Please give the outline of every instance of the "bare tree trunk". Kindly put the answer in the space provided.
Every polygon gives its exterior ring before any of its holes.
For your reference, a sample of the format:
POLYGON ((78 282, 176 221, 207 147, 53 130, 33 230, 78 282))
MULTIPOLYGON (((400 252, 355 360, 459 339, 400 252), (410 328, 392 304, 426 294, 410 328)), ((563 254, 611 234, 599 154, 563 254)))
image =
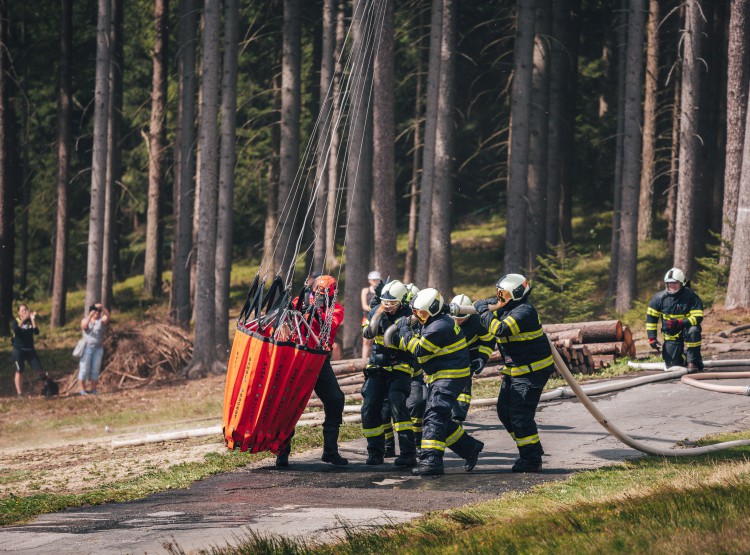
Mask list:
MULTIPOLYGON (((280 125, 273 125, 270 132, 272 153, 268 162, 266 205, 266 216, 264 230, 263 257, 259 271, 261 276, 265 276, 270 272, 275 273, 274 255, 275 239, 278 223, 278 197, 280 154, 280 125)), ((273 104, 275 112, 279 112, 281 105, 281 94, 280 75, 275 75, 273 82, 273 104)))
POLYGON ((527 180, 529 219, 526 233, 527 257, 524 266, 533 271, 537 264, 537 256, 545 252, 546 226, 545 222, 547 197, 547 172, 549 139, 548 128, 550 94, 549 90, 550 76, 550 44, 552 0, 537 0, 535 15, 535 38, 532 75, 532 92, 530 122, 528 182, 527 180))
POLYGON ((120 178, 120 151, 119 147, 120 131, 120 116, 122 109, 122 75, 123 53, 122 27, 123 23, 123 0, 112 0, 112 18, 111 39, 112 59, 110 65, 110 98, 108 110, 107 159, 105 202, 104 233, 102 261, 102 279, 101 302, 106 306, 111 308, 113 304, 113 288, 115 252, 116 222, 115 210, 116 202, 116 185, 120 178))
MULTIPOLYGON (((339 199, 344 195, 339 186, 339 169, 340 133, 338 126, 333 126, 330 141, 330 153, 328 163, 328 192, 327 200, 328 210, 326 220, 326 247, 327 257, 326 266, 331 269, 338 268, 339 262, 335 248, 336 239, 337 213, 336 207, 340 205, 339 199)), ((336 7, 335 20, 335 35, 332 110, 333 121, 339 121, 341 106, 340 94, 342 66, 340 62, 340 55, 344 46, 345 36, 345 6, 343 1, 339 0, 336 7)))
POLYGON ((172 263, 172 287, 170 315, 179 325, 188 328, 191 313, 190 276, 190 254, 192 250, 192 229, 195 164, 194 148, 195 134, 196 54, 197 28, 197 0, 180 0, 179 8, 178 45, 178 107, 175 146, 174 210, 175 230, 174 257, 172 263))
POLYGON ((326 221, 329 213, 335 210, 335 204, 328 204, 329 182, 329 172, 331 136, 336 126, 337 121, 334 117, 333 104, 333 93, 334 59, 336 36, 336 20, 335 16, 336 0, 324 0, 323 6, 319 94, 320 102, 318 136, 316 148, 315 209, 313 224, 315 235, 313 254, 313 268, 317 271, 321 271, 326 265, 327 252, 326 248, 328 244, 326 221))
POLYGON ((301 94, 301 54, 300 50, 301 32, 301 7, 300 0, 284 0, 283 50, 281 96, 281 121, 280 164, 278 198, 278 234, 275 243, 276 255, 275 266, 285 272, 289 271, 293 260, 296 235, 295 209, 293 211, 295 177, 299 167, 301 94))
POLYGON ((218 138, 217 133, 219 100, 220 66, 220 0, 205 0, 202 45, 201 101, 199 127, 200 173, 199 230, 197 245, 195 304, 196 308, 195 337, 193 358, 186 371, 187 377, 200 377, 210 372, 221 371, 222 367, 218 360, 215 342, 215 318, 216 310, 214 294, 215 284, 214 266, 215 262, 217 215, 217 152, 218 138))
POLYGON ((511 117, 512 123, 511 150, 508 181, 506 241, 505 246, 504 273, 522 272, 525 259, 524 248, 526 244, 527 190, 530 130, 529 125, 530 120, 533 58, 534 45, 535 9, 536 2, 532 0, 517 0, 516 34, 514 52, 514 72, 511 97, 511 117))
POLYGON ((680 141, 675 246, 674 264, 690 276, 695 268, 696 208, 697 197, 700 191, 698 161, 700 155, 699 116, 700 67, 702 18, 700 0, 686 0, 685 30, 683 36, 680 125, 680 141))
POLYGON ((645 86, 644 115, 642 159, 643 169, 641 174, 638 228, 638 240, 643 241, 651 238, 653 222, 653 201, 655 168, 656 124, 659 66, 659 27, 661 20, 659 0, 649 0, 649 11, 647 29, 647 44, 645 86))
POLYGON ((674 255, 675 247, 675 240, 677 196, 678 163, 678 159, 680 144, 679 121, 681 90, 680 81, 675 79, 674 89, 672 123, 671 147, 669 179, 665 212, 667 220, 667 247, 670 253, 674 255))
POLYGON ((230 279, 232 260, 232 237, 234 185, 236 157, 236 120, 239 26, 239 0, 224 0, 225 16, 224 58, 223 63, 221 118, 221 133, 219 167, 219 182, 216 261, 215 277, 216 281, 215 301, 216 309, 216 342, 218 350, 228 356, 229 342, 228 330, 230 279))
POLYGON ((569 42, 567 28, 569 24, 570 14, 569 0, 558 0, 552 3, 552 39, 550 45, 550 79, 547 165, 546 243, 556 245, 561 241, 560 222, 560 203, 562 182, 563 158, 565 131, 570 124, 569 111, 566 107, 566 83, 572 76, 570 56, 566 49, 569 42))
POLYGON ((84 308, 100 301, 102 278, 102 261, 105 199, 109 96, 109 70, 111 54, 109 44, 111 17, 111 0, 98 0, 97 39, 97 49, 94 106, 94 120, 91 195, 89 222, 87 265, 87 282, 84 308))
POLYGON ((622 205, 621 220, 622 234, 619 246, 616 308, 618 312, 623 313, 629 309, 637 293, 638 207, 640 176, 642 94, 643 74, 643 46, 645 19, 645 0, 630 0, 630 9, 628 19, 628 27, 624 122, 624 132, 622 166, 622 205))
POLYGON ((457 16, 457 3, 453 0, 444 0, 441 38, 439 90, 435 144, 431 233, 429 285, 436 288, 447 298, 453 297, 451 238, 451 228, 453 189, 453 179, 455 151, 455 63, 457 16))
POLYGON ((750 76, 750 71, 747 66, 748 46, 750 39, 750 0, 733 0, 730 5, 727 93, 727 133, 723 204, 722 243, 720 262, 725 267, 730 265, 732 249, 727 246, 734 243, 734 228, 739 200, 740 179, 743 161, 743 143, 745 139, 745 123, 748 99, 748 83, 750 76))
POLYGON ((10 336, 10 323, 12 319, 14 250, 14 214, 15 180, 18 176, 17 162, 14 152, 16 141, 10 92, 9 25, 7 0, 0 0, 0 336, 10 336))
POLYGON ((559 213, 560 227, 560 236, 563 243, 569 243, 573 241, 572 228, 572 202, 573 182, 576 178, 573 160, 576 149, 575 144, 576 134, 575 130, 576 112, 574 100, 577 96, 578 82, 578 57, 581 32, 579 18, 573 16, 581 11, 581 0, 570 0, 570 13, 568 17, 566 50, 571 68, 565 87, 565 99, 566 113, 568 125, 564 130, 562 164, 562 170, 559 213))
POLYGON ((148 138, 149 164, 149 177, 144 276, 144 290, 147 296, 153 298, 160 296, 161 289, 162 256, 161 249, 162 230, 161 216, 162 192, 164 188, 164 158, 166 142, 166 97, 167 93, 168 19, 168 0, 154 0, 155 39, 153 54, 153 67, 150 128, 148 138))
MULTIPOLYGON (((417 56, 415 102, 415 113, 413 129, 414 134, 412 160, 412 171, 409 200, 408 246, 405 259, 404 282, 409 283, 414 281, 416 257, 416 250, 419 198, 419 182, 422 145, 421 125, 423 106, 423 40, 417 44, 417 56)), ((424 14, 420 11, 418 28, 418 32, 422 33, 424 14)))
POLYGON ((617 255, 619 251, 622 232, 621 223, 622 186, 624 129, 625 115, 624 116, 626 77, 626 56, 628 21, 628 0, 620 0, 620 15, 618 23, 618 66, 617 70, 618 76, 618 101, 617 132, 615 152, 615 178, 613 190, 613 212, 612 219, 611 254, 607 295, 610 299, 616 295, 619 272, 619 260, 617 255))
POLYGON ((395 120, 394 81, 395 77, 394 60, 394 17, 393 2, 387 0, 383 6, 384 13, 379 35, 375 39, 375 51, 373 85, 373 119, 379 123, 373 127, 373 208, 375 238, 374 245, 374 266, 385 275, 395 276, 397 271, 396 258, 396 228, 393 209, 396 205, 395 162, 395 120))
POLYGON ((415 277, 416 283, 424 287, 429 279, 432 208, 434 173, 435 143, 439 92, 440 60, 440 48, 442 40, 443 0, 432 0, 432 6, 430 32, 430 47, 429 54, 425 118, 424 144, 422 154, 422 173, 419 204, 419 216, 417 236, 417 261, 415 277))
POLYGON ((364 3, 356 3, 351 23, 353 67, 356 74, 352 75, 351 96, 349 119, 349 141, 347 166, 347 214, 348 226, 344 253, 346 258, 345 273, 344 305, 346 309, 344 323, 344 351, 348 353, 355 349, 361 339, 360 283, 365 279, 369 257, 369 248, 367 214, 369 205, 372 164, 371 156, 372 150, 366 146, 368 131, 367 103, 370 95, 372 63, 366 39, 363 18, 364 3))
POLYGON ((60 53, 57 126, 58 154, 56 189, 56 221, 54 271, 50 320, 50 328, 56 328, 64 326, 66 322, 66 284, 69 226, 68 215, 68 195, 71 148, 72 96, 71 73, 72 33, 72 0, 60 0, 60 53))
MULTIPOLYGON (((746 113, 745 132, 738 204, 735 225, 734 246, 733 250, 725 305, 727 309, 750 307, 750 247, 750 108, 746 113)), ((746 89, 746 94, 750 95, 750 90, 746 89)))

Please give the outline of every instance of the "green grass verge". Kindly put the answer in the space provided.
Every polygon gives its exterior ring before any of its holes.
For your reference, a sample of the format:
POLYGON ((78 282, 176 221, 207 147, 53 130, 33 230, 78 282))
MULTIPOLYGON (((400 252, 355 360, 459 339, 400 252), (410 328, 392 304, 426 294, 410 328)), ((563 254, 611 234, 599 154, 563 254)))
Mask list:
MULTIPOLYGON (((210 453, 205 455, 204 461, 178 464, 165 469, 152 471, 133 478, 100 486, 78 494, 63 494, 47 493, 28 496, 17 496, 12 494, 8 497, 0 499, 0 525, 7 525, 24 521, 41 514, 59 511, 67 508, 135 500, 157 492, 188 487, 194 482, 212 475, 233 470, 275 455, 268 452, 251 454, 228 450, 223 453, 210 453)), ((293 442, 293 451, 302 451, 323 445, 320 427, 303 427, 297 429, 293 442)), ((349 441, 361 437, 361 427, 357 424, 345 424, 341 426, 340 441, 349 441)), ((14 477, 6 474, 4 483, 11 483, 14 477)))
MULTIPOLYGON (((577 474, 567 480, 542 485, 527 493, 506 494, 497 500, 429 515, 407 524, 365 533, 348 531, 344 540, 333 545, 316 545, 312 542, 297 542, 277 537, 253 536, 243 546, 209 551, 215 554, 318 554, 443 553, 447 554, 588 553, 746 553, 750 530, 750 448, 737 448, 709 456, 669 459, 646 457, 636 461, 577 474)), ((750 437, 750 433, 716 437, 717 441, 750 437)))

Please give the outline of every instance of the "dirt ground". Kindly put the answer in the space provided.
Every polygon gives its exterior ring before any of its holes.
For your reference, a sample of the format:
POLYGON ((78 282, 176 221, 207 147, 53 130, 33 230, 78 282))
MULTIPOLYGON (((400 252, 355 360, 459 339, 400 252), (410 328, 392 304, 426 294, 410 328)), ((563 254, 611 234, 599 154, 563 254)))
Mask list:
MULTIPOLYGON (((124 479, 133 479, 152 471, 187 462, 201 461, 206 454, 226 451, 221 437, 213 436, 137 446, 112 448, 112 440, 130 438, 149 433, 181 430, 220 425, 225 376, 211 376, 200 380, 174 380, 133 389, 104 393, 94 396, 65 395, 49 399, 37 397, 18 399, 11 397, 0 398, 0 499, 11 495, 26 496, 41 493, 79 493, 124 479)), ((709 340, 720 331, 742 324, 750 323, 750 310, 728 311, 709 311, 703 335, 709 340)), ((713 358, 748 358, 750 352, 723 352, 713 358)), ((644 332, 636 332, 639 342, 639 353, 647 352, 644 332)), ((736 336, 735 341, 750 341, 750 330, 736 336)), ((707 348, 704 355, 710 359, 713 353, 707 348)))

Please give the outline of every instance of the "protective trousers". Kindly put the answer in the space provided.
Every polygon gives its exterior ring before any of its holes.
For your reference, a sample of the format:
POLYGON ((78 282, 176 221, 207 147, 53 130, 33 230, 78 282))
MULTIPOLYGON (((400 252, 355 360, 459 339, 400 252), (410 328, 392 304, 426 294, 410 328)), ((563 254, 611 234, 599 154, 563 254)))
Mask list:
POLYGON ((472 381, 470 378, 457 398, 457 402, 452 412, 452 418, 460 422, 465 421, 469 410, 472 397, 472 381))
POLYGON ((479 442, 468 434, 459 423, 451 418, 452 411, 456 404, 457 399, 470 377, 439 379, 428 385, 428 393, 423 422, 423 433, 421 445, 420 467, 443 467, 443 456, 447 446, 459 456, 466 459, 474 455, 478 448, 479 442))
POLYGON ((406 403, 411 419, 417 447, 421 448, 423 421, 426 406, 427 392, 427 388, 424 382, 424 378, 422 373, 411 378, 410 392, 408 397, 406 403))
POLYGON ((382 368, 367 368, 367 377, 362 388, 363 403, 361 412, 363 432, 367 439, 368 447, 368 454, 375 457, 383 457, 385 446, 385 434, 382 410, 384 398, 388 399, 401 456, 413 456, 416 452, 414 437, 410 416, 405 404, 410 390, 410 375, 397 370, 388 371, 382 368))
MULTIPOLYGON (((324 362, 314 388, 314 391, 323 404, 325 417, 323 423, 324 455, 338 454, 338 444, 339 428, 343 421, 343 413, 345 402, 344 395, 339 385, 330 363, 330 355, 324 362)), ((288 455, 291 450, 291 440, 294 435, 293 431, 286 446, 280 450, 279 455, 288 455)))
POLYGON ((662 353, 666 368, 674 366, 684 366, 688 363, 694 363, 699 369, 703 369, 703 364, 701 352, 701 334, 702 330, 700 326, 692 326, 679 334, 675 340, 665 339, 662 348, 662 353))
POLYGON ((395 455, 395 443, 392 418, 391 404, 387 396, 386 397, 381 408, 381 419, 383 427, 385 442, 385 451, 387 457, 389 453, 395 455))
POLYGON ((531 465, 537 466, 542 462, 541 458, 544 452, 539 437, 535 417, 536 408, 545 385, 553 372, 553 368, 547 368, 517 376, 503 375, 502 381, 497 403, 497 412, 500 420, 515 441, 519 452, 520 458, 531 465))

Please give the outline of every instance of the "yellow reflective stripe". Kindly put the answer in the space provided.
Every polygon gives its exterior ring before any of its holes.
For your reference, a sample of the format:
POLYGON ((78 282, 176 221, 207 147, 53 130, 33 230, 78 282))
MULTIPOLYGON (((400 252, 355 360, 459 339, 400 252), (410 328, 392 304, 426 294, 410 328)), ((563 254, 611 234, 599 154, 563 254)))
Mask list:
POLYGON ((465 338, 458 339, 458 341, 451 345, 444 347, 441 352, 438 352, 418 357, 418 362, 422 364, 436 357, 451 354, 460 350, 466 348, 466 342, 465 338))
POLYGON ((470 376, 470 371, 468 367, 460 369, 451 369, 441 370, 433 374, 427 374, 425 377, 426 382, 430 384, 439 379, 456 379, 470 376))
POLYGON ((398 432, 412 430, 412 422, 410 421, 401 421, 403 422, 398 422, 394 423, 395 431, 398 432))
POLYGON ((646 330, 649 331, 657 331, 658 329, 658 324, 656 323, 647 323, 646 326, 646 330))
POLYGON ((691 348, 695 347, 699 347, 703 344, 702 343, 701 341, 693 342, 687 342, 686 340, 685 345, 686 347, 691 348))
POLYGON ((385 346, 384 339, 385 338, 381 335, 379 335, 374 338, 373 339, 374 344, 385 346))
POLYGON ((671 334, 664 333, 664 340, 675 341, 676 341, 680 339, 680 335, 679 334, 673 335, 669 335, 671 334))
POLYGON ((393 428, 393 426, 391 422, 389 422, 387 423, 382 425, 383 429, 387 432, 392 430, 393 428))
POLYGON ((518 376, 523 375, 532 371, 537 371, 548 367, 554 363, 552 355, 534 362, 530 364, 519 367, 512 367, 506 366, 502 371, 502 373, 513 376, 518 376))
POLYGON ((701 317, 701 319, 704 315, 703 310, 699 309, 694 309, 689 312, 690 316, 701 317))
POLYGON ((529 332, 525 332, 517 334, 512 336, 502 337, 497 340, 502 343, 510 342, 527 341, 539 338, 543 335, 543 331, 541 328, 538 330, 529 332))
POLYGON ((424 420, 420 417, 411 417, 411 420, 413 424, 417 424, 421 425, 423 421, 424 420))
POLYGON ((686 319, 688 316, 688 314, 663 314, 663 319, 686 319))
POLYGON ((433 353, 437 353, 440 351, 440 347, 439 347, 424 337, 420 337, 419 342, 420 346, 424 349, 428 351, 433 353))
POLYGON ((471 340, 467 339, 467 345, 469 345, 469 346, 475 343, 479 340, 479 336, 475 336, 470 339, 471 340))
POLYGON ((493 350, 491 347, 487 346, 483 346, 479 347, 478 352, 482 354, 486 354, 488 357, 492 355, 493 350))
POLYGON ((538 361, 532 363, 530 366, 533 371, 539 370, 547 367, 553 364, 554 362, 552 355, 538 361))
POLYGON ((445 451, 446 447, 445 442, 434 440, 424 439, 423 437, 421 444, 421 449, 432 449, 441 451, 445 451))
POLYGON ((648 316, 653 316, 657 318, 660 316, 661 316, 661 312, 658 311, 651 307, 648 307, 646 312, 648 316))
POLYGON ((495 318, 493 318, 493 319, 490 323, 489 330, 493 335, 497 335, 497 333, 502 325, 500 321, 495 318))
POLYGON ((375 437, 380 435, 384 433, 384 430, 382 425, 379 426, 375 428, 363 428, 363 435, 368 438, 371 437, 375 437))
POLYGON ((521 438, 515 438, 516 443, 518 447, 539 443, 540 439, 538 433, 533 435, 521 438))
POLYGON ((697 318, 694 316, 690 315, 687 319, 689 322, 691 326, 696 326, 698 322, 697 323, 697 318))
POLYGON ((450 436, 446 438, 446 446, 450 446, 456 443, 464 433, 464 430, 460 424, 459 424, 457 429, 450 436))
MULTIPOLYGON (((416 349, 420 342, 419 338, 415 336, 413 336, 403 348, 413 353, 416 349)), ((402 346, 405 339, 401 338, 402 346)))
POLYGON ((384 434, 386 440, 391 439, 394 437, 393 431, 389 431, 384 434))
POLYGON ((412 373, 412 377, 415 377, 423 374, 423 370, 420 366, 418 369, 413 369, 412 373))
POLYGON ((480 336, 479 336, 482 341, 486 342, 490 342, 494 339, 494 335, 490 333, 488 332, 480 336))
POLYGON ((472 398, 473 397, 469 394, 461 393, 457 398, 458 403, 459 402, 470 403, 472 398))
POLYGON ((508 327, 511 331, 511 335, 516 335, 520 333, 520 329, 516 321, 512 316, 507 316, 503 321, 508 327))

